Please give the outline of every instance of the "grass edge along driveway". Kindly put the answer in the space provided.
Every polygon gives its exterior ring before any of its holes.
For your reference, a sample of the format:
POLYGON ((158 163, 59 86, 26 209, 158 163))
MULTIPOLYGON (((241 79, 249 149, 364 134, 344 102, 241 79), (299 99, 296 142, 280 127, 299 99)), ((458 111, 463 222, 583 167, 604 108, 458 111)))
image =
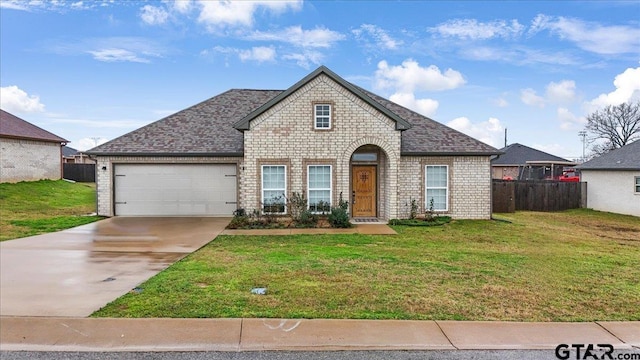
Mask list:
POLYGON ((400 234, 392 236, 341 235, 247 236, 222 236, 95 313, 93 317, 230 317, 399 319, 556 321, 640 320, 640 224, 638 218, 586 210, 572 210, 559 213, 522 212, 498 216, 513 222, 487 221, 455 221, 443 227, 394 227, 400 234), (254 295, 249 292, 253 287, 267 287, 267 295, 254 295))
POLYGON ((73 183, 62 180, 41 180, 37 181, 10 183, 0 183, 0 241, 9 240, 29 236, 58 231, 86 224, 102 219, 102 217, 88 214, 95 212, 95 201, 96 195, 94 183, 73 183))

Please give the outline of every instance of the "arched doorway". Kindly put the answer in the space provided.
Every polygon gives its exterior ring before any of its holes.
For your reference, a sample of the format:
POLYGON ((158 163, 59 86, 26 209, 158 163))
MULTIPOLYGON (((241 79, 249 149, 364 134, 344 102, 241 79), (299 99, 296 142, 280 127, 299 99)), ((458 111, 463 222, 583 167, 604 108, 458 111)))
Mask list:
POLYGON ((379 219, 388 219, 389 205, 389 190, 388 186, 389 170, 389 163, 387 155, 383 149, 376 145, 369 144, 358 147, 351 155, 350 160, 350 179, 349 183, 351 196, 350 201, 351 216, 355 219, 370 220, 379 219))

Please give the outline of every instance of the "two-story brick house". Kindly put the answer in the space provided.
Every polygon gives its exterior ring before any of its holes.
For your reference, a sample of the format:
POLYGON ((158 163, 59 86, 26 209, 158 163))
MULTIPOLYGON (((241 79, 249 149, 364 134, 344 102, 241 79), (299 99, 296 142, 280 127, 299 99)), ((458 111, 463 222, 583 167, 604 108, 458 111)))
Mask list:
POLYGON ((408 216, 411 201, 415 200, 422 211, 432 206, 435 211, 457 218, 488 219, 491 214, 491 187, 490 156, 499 153, 497 149, 349 83, 325 67, 320 67, 287 90, 230 90, 88 151, 97 161, 98 214, 108 216, 120 215, 163 216, 230 216, 236 208, 261 209, 266 205, 272 210, 287 213, 285 199, 295 192, 305 194, 311 210, 320 210, 323 204, 337 205, 340 196, 350 203, 350 216, 386 219, 408 216))

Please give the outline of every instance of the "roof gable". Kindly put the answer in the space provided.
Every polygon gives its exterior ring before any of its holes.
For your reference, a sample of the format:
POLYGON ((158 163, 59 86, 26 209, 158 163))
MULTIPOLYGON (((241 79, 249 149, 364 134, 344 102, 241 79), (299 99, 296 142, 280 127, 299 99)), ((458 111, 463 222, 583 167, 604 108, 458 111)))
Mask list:
POLYGON ((538 162, 555 162, 572 163, 571 161, 524 145, 517 143, 513 143, 499 150, 505 153, 491 161, 492 165, 523 165, 529 162, 535 161, 538 162))
POLYGON ((640 170, 640 140, 637 140, 620 148, 612 150, 607 153, 593 159, 578 166, 577 168, 584 170, 640 170))
POLYGON ((36 140, 49 142, 64 143, 68 142, 68 141, 54 134, 28 122, 12 114, 0 109, 0 136, 11 138, 36 140))
POLYGON ((396 130, 405 130, 411 128, 411 124, 407 121, 372 99, 364 92, 359 88, 348 82, 324 66, 320 67, 289 88, 255 110, 233 125, 233 127, 239 130, 249 130, 249 125, 251 121, 284 99, 310 82, 317 77, 323 74, 342 86, 361 99, 396 122, 396 130))

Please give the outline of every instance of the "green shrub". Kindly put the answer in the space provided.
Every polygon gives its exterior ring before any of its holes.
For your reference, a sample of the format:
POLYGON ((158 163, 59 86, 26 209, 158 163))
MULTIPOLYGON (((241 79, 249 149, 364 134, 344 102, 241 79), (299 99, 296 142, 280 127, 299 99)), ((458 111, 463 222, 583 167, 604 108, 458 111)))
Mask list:
POLYGON ((418 226, 438 226, 443 225, 450 222, 451 218, 448 216, 439 216, 425 219, 393 219, 389 220, 388 224, 391 225, 418 226))
POLYGON ((317 224, 319 219, 318 215, 317 215, 313 213, 309 210, 305 210, 301 212, 297 221, 295 221, 295 227, 309 228, 313 228, 317 227, 317 224))
POLYGON ((328 217, 328 221, 332 228, 348 228, 353 227, 349 220, 349 216, 346 210, 340 207, 335 207, 331 209, 331 212, 328 217))

